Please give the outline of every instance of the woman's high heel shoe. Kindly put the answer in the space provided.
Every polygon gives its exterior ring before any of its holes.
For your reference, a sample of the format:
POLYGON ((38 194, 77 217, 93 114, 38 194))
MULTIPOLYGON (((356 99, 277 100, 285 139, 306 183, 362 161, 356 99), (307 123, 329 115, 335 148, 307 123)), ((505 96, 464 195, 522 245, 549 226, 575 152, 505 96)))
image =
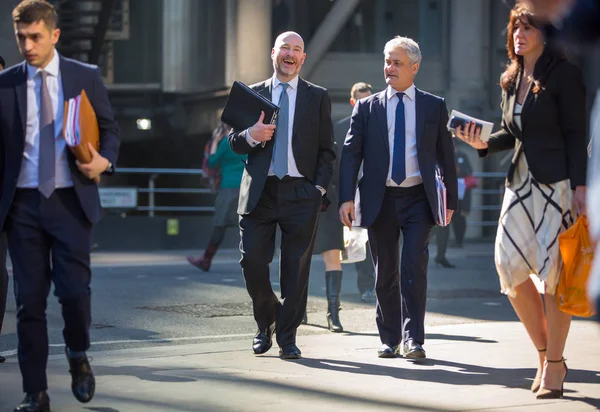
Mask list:
MULTIPOLYGON (((543 370, 538 370, 533 380, 531 387, 531 391, 534 393, 538 392, 541 386, 541 383, 543 370)), ((538 352, 546 352, 546 348, 542 349, 538 349, 538 352)))
POLYGON ((564 389, 564 382, 568 373, 568 369, 564 357, 560 360, 546 360, 547 363, 563 363, 565 370, 565 375, 561 383, 561 389, 550 389, 542 387, 541 386, 539 390, 536 395, 536 399, 558 399, 563 397, 564 389))

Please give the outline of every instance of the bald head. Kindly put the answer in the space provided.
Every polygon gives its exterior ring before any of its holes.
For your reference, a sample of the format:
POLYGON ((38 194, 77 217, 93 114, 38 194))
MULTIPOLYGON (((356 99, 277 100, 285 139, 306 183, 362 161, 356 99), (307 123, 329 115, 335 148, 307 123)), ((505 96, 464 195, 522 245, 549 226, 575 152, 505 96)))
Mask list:
POLYGON ((281 34, 276 38, 271 56, 273 61, 273 65, 275 73, 278 79, 283 82, 288 82, 298 75, 306 57, 304 50, 304 42, 301 36, 297 33, 289 31, 281 34))

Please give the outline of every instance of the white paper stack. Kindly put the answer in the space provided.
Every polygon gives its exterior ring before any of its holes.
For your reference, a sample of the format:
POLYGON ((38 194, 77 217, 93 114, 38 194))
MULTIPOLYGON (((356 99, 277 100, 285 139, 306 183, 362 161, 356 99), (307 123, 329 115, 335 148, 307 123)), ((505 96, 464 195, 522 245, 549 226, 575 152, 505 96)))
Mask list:
POLYGON ((72 146, 76 146, 80 144, 81 138, 79 116, 79 111, 81 96, 79 95, 75 97, 68 100, 67 114, 65 119, 62 121, 65 122, 64 133, 64 137, 67 145, 72 146))
POLYGON ((436 188, 438 203, 436 222, 439 226, 447 226, 448 223, 446 219, 447 201, 447 196, 446 187, 444 183, 442 174, 440 168, 436 166, 435 176, 436 184, 436 188))

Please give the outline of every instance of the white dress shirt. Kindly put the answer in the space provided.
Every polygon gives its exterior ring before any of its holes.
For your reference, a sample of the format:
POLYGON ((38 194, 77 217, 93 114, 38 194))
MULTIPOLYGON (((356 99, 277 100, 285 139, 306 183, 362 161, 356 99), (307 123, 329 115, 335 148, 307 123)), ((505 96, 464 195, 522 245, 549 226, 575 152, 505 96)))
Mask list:
MULTIPOLYGON (((292 142, 292 136, 294 124, 294 118, 299 78, 297 75, 295 78, 288 82, 289 86, 286 91, 288 98, 289 105, 288 124, 288 131, 287 135, 288 139, 288 151, 287 155, 288 159, 288 175, 292 177, 303 177, 298 170, 293 153, 292 142)), ((282 89, 281 83, 274 74, 271 81, 272 83, 271 101, 275 104, 279 106, 282 89)), ((246 137, 249 144, 254 147, 260 143, 252 138, 249 131, 246 132, 246 137)), ((275 151, 274 150, 268 175, 273 177, 273 167, 275 151)))
POLYGON ((396 95, 397 91, 390 86, 386 89, 387 105, 387 116, 388 134, 390 153, 389 169, 386 184, 387 186, 398 187, 396 186, 409 187, 422 183, 422 179, 419 167, 417 153, 416 126, 416 107, 415 100, 416 90, 413 84, 404 91, 403 99, 405 110, 405 156, 406 178, 403 182, 395 182, 391 177, 393 161, 395 125, 396 110, 399 100, 398 96, 396 95))
MULTIPOLYGON (((40 69, 27 64, 27 111, 25 137, 25 143, 21 168, 17 184, 18 188, 37 188, 38 184, 40 121, 41 82, 40 69)), ((58 54, 55 50, 53 58, 44 70, 48 73, 46 80, 46 85, 51 99, 54 116, 55 146, 55 188, 73 187, 73 184, 67 158, 66 145, 62 132, 63 122, 64 99, 60 69, 60 60, 58 54)))

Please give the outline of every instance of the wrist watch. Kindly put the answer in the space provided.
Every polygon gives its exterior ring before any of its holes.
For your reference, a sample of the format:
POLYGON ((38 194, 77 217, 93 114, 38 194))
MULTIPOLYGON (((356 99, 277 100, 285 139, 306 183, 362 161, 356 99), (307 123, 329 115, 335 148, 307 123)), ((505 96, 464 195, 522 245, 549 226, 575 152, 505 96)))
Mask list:
POLYGON ((112 173, 114 172, 114 168, 112 162, 109 161, 108 164, 107 168, 105 169, 104 173, 112 173))

